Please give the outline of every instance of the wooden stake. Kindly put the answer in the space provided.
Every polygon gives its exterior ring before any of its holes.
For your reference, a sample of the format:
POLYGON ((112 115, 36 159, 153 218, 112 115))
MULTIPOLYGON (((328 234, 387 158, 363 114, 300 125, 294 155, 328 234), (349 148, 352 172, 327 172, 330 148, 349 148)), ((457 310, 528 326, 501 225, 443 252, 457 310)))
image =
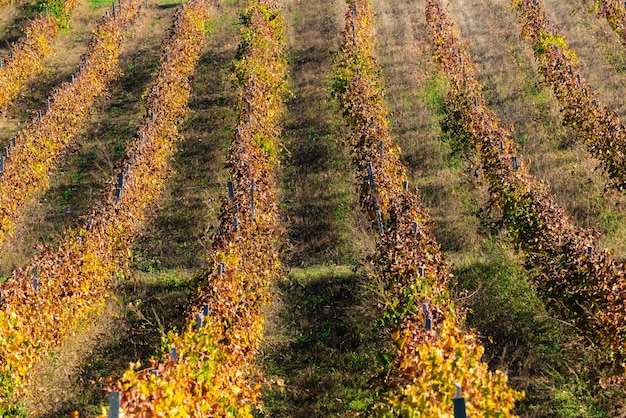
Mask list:
POLYGON ((456 394, 453 400, 454 412, 454 418, 467 418, 466 405, 465 399, 462 397, 461 390, 461 383, 455 383, 456 390, 456 394))
POLYGON ((231 204, 234 200, 234 185, 232 180, 229 180, 227 184, 228 186, 228 191, 229 199, 231 200, 231 204))
POLYGON ((121 396, 120 392, 114 391, 116 392, 110 392, 109 395, 109 403, 108 418, 119 418, 121 396))
POLYGON ((373 168, 371 162, 367 162, 367 168, 368 174, 370 187, 376 215, 379 232, 380 236, 383 236, 384 234, 382 222, 382 217, 376 194, 375 184, 374 177, 373 168))
POLYGON ((122 194, 124 183, 124 174, 123 172, 118 175, 118 182, 116 190, 116 196, 115 194, 116 199, 120 199, 122 194))
POLYGON ((254 177, 251 181, 250 198, 251 219, 253 222, 255 219, 255 202, 254 198, 255 192, 255 182, 254 177))

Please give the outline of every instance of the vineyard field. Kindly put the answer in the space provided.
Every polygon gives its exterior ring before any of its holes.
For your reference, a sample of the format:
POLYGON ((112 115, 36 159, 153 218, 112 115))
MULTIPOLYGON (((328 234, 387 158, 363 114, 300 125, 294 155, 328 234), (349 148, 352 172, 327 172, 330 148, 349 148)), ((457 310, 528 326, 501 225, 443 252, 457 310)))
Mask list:
POLYGON ((76 418, 169 416, 318 417, 456 417, 462 408, 468 416, 613 418, 626 416, 626 149, 626 7, 613 0, 183 0, 40 0, 33 2, 0 1, 0 417, 76 418))

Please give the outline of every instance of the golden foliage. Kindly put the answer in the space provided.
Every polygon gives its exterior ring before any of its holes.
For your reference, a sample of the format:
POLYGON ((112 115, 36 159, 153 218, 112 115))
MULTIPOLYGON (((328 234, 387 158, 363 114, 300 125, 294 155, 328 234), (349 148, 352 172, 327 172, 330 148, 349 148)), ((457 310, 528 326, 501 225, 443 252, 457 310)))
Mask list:
POLYGON ((45 192, 49 186, 49 172, 60 154, 73 140, 90 108, 112 80, 119 75, 118 61, 121 42, 129 26, 134 20, 142 3, 137 0, 127 0, 115 20, 111 15, 103 17, 95 32, 74 83, 65 82, 49 96, 50 110, 29 121, 26 127, 19 132, 15 139, 15 147, 11 142, 0 186, 0 244, 4 242, 13 232, 15 222, 19 217, 22 207, 37 193, 45 192))
MULTIPOLYGON (((15 387, 15 396, 19 398, 21 385, 41 356, 58 347, 70 330, 83 326, 83 322, 102 306, 108 284, 116 271, 123 267, 128 255, 128 246, 136 226, 143 220, 146 202, 137 198, 148 193, 156 193, 151 187, 154 180, 142 175, 141 170, 151 171, 152 161, 145 161, 143 166, 136 164, 134 174, 126 184, 126 192, 121 202, 115 201, 114 189, 108 194, 107 205, 92 210, 90 226, 68 232, 57 250, 48 250, 39 255, 26 269, 17 271, 0 286, 2 301, 0 308, 0 372, 8 389, 0 394, 0 412, 5 403, 11 401, 11 393, 15 387)), ((6 167, 0 187, 0 205, 2 216, 3 232, 10 231, 12 220, 23 201, 38 190, 47 187, 47 172, 54 157, 71 138, 95 97, 117 73, 117 52, 105 54, 103 50, 113 45, 118 49, 125 29, 135 16, 143 0, 125 2, 125 13, 115 23, 111 17, 103 19, 92 42, 82 74, 73 85, 66 83, 53 95, 54 105, 41 121, 34 122, 19 134, 16 146, 11 148, 10 163, 6 167)))
MULTIPOLYGON (((251 0, 242 14, 244 22, 240 57, 234 63, 236 80, 240 89, 239 104, 241 111, 228 161, 233 183, 234 196, 224 198, 220 218, 220 226, 214 240, 214 249, 209 258, 210 268, 199 277, 195 308, 189 315, 188 325, 182 334, 170 333, 162 342, 161 355, 151 360, 149 366, 133 365, 113 389, 122 392, 122 410, 125 416, 252 416, 252 409, 260 406, 260 390, 265 380, 251 362, 257 353, 263 329, 262 308, 267 301, 270 282, 282 274, 277 248, 281 233, 275 200, 276 190, 273 173, 277 160, 276 151, 281 149, 279 123, 283 111, 282 96, 286 93, 283 25, 280 10, 273 2, 259 2, 251 0), (209 313, 202 327, 196 328, 196 315, 206 307, 209 313), (254 179, 254 215, 251 208, 251 186, 254 179), (176 348, 177 362, 167 356, 172 348, 176 348), (234 228, 235 218, 239 226, 234 228)), ((203 19, 180 19, 175 26, 175 33, 199 33, 199 27, 189 24, 203 19)), ((203 0, 189 3, 180 17, 199 13, 206 4, 203 0)))
MULTIPOLYGON (((538 291, 545 296, 548 305, 563 317, 573 322, 582 333, 601 347, 610 351, 616 360, 618 373, 623 375, 625 363, 626 313, 623 308, 626 300, 625 264, 616 262, 609 250, 598 251, 593 245, 599 233, 592 230, 581 230, 572 224, 562 208, 557 205, 549 194, 547 187, 532 177, 517 151, 510 129, 501 126, 495 113, 488 108, 475 74, 474 67, 466 47, 462 46, 440 3, 435 0, 430 0, 427 15, 435 59, 450 80, 452 91, 446 101, 448 112, 457 115, 469 147, 477 153, 489 188, 491 213, 500 217, 514 243, 527 252, 529 262, 539 270, 534 278, 538 291), (514 156, 518 165, 517 170, 513 163, 514 156)), ((538 1, 519 0, 518 7, 530 7, 533 11, 523 12, 528 34, 537 29, 532 37, 541 37, 539 32, 547 29, 535 19, 545 18, 538 1)), ((556 44, 543 53, 549 70, 560 74, 569 73, 564 54, 556 44)), ((561 77, 563 85, 573 86, 570 75, 561 77)), ((611 148, 616 154, 622 151, 611 148)), ((577 94, 577 89, 570 94, 577 94)))
POLYGON ((400 151, 392 139, 380 79, 380 72, 373 55, 376 40, 373 31, 373 14, 369 0, 351 0, 346 18, 343 46, 337 58, 333 90, 352 131, 353 162, 359 173, 361 202, 376 227, 381 220, 382 232, 377 244, 377 253, 372 258, 376 271, 386 285, 387 300, 391 301, 386 314, 398 327, 392 335, 398 350, 387 379, 387 390, 382 402, 374 408, 380 416, 443 417, 452 416, 455 383, 460 383, 466 395, 468 413, 478 416, 510 416, 515 402, 524 395, 507 387, 506 378, 501 372, 490 372, 485 364, 480 361, 483 349, 474 333, 462 330, 463 314, 451 299, 447 289, 449 275, 438 245, 430 231, 431 222, 417 191, 411 191, 402 183, 407 176, 407 168, 399 161, 400 151), (368 162, 374 174, 375 194, 371 189, 368 162), (433 331, 425 328, 426 319, 431 322, 433 331))
MULTIPOLYGON (((37 73, 43 69, 43 60, 52 52, 51 43, 64 23, 51 14, 48 16, 40 15, 34 18, 27 26, 24 31, 24 36, 17 41, 10 45, 8 54, 3 57, 3 64, 0 70, 0 110, 5 109, 18 95, 23 86, 37 73)), ((78 4, 80 0, 64 0, 60 13, 65 19, 69 17, 78 4)))

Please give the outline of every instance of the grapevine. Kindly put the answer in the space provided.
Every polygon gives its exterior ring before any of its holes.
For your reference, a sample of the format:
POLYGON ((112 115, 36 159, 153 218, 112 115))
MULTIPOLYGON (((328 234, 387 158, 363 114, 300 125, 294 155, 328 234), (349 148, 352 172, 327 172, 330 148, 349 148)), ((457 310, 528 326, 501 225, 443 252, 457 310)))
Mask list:
POLYGON ((460 383, 466 395, 468 414, 480 416, 510 416, 514 403, 524 395, 508 388, 506 376, 501 371, 491 372, 480 359, 484 350, 475 333, 462 330, 463 312, 455 306, 447 289, 449 277, 439 246, 430 231, 432 224, 417 191, 411 192, 403 181, 407 175, 407 169, 399 160, 400 150, 391 137, 379 70, 374 56, 375 36, 373 30, 373 14, 369 0, 351 0, 346 18, 346 28, 343 33, 344 43, 337 60, 333 89, 345 117, 351 128, 352 157, 359 176, 360 201, 381 236, 378 241, 376 254, 372 259, 378 274, 384 281, 390 303, 386 316, 397 329, 392 335, 398 350, 387 379, 388 391, 376 409, 380 416, 452 416, 455 383, 460 383), (431 330, 424 327, 429 320, 431 330))
POLYGON ((623 1, 617 0, 596 0, 597 16, 600 17, 604 17, 608 22, 611 27, 618 35, 622 37, 624 42, 626 42, 626 8, 623 3, 623 1))
POLYGON ((209 256, 209 269, 199 276, 194 310, 189 313, 188 323, 182 335, 170 332, 163 342, 160 352, 147 366, 133 364, 113 389, 121 392, 121 412, 126 416, 153 416, 174 413, 178 416, 252 416, 252 409, 260 407, 260 391, 265 380, 251 363, 258 351, 263 329, 261 310, 269 298, 269 284, 282 273, 277 249, 281 234, 276 203, 276 186, 273 175, 281 145, 278 123, 283 111, 282 97, 286 92, 285 40, 281 13, 273 1, 250 1, 241 16, 244 24, 238 58, 234 63, 234 79, 239 88, 239 106, 241 110, 228 161, 232 180, 228 196, 223 199, 219 228, 215 236, 213 252, 209 256))
POLYGON ((0 0, 0 10, 6 6, 12 3, 13 0, 0 0))
MULTIPOLYGON (((10 46, 8 54, 2 57, 2 65, 0 69, 0 110, 5 109, 18 95, 23 86, 31 79, 33 75, 41 71, 43 67, 43 61, 52 51, 51 44, 61 27, 66 26, 72 11, 79 5, 79 0, 64 0, 61 7, 53 13, 52 12, 39 15, 30 22, 24 30, 24 36, 10 46)), ((48 4, 53 2, 47 2, 43 4, 47 11, 48 4)))
POLYGON ((555 25, 548 20, 542 4, 539 0, 514 0, 511 5, 519 11, 523 28, 523 35, 531 40, 540 71, 560 102, 563 109, 565 123, 569 123, 577 130, 579 135, 584 141, 592 155, 599 160, 611 179, 611 185, 619 190, 625 190, 626 183, 626 129, 621 123, 616 113, 601 103, 582 76, 575 52, 568 47, 564 37, 555 25))
POLYGON ((120 74, 118 62, 121 43, 129 27, 133 23, 142 2, 138 0, 127 0, 119 9, 115 17, 107 12, 96 29, 86 54, 76 76, 72 75, 72 81, 63 83, 60 87, 55 89, 48 99, 48 110, 39 112, 9 144, 7 157, 1 177, 0 188, 0 244, 12 235, 22 207, 35 197, 37 193, 45 192, 49 187, 50 178, 48 173, 60 154, 74 138, 78 132, 81 124, 94 102, 102 93, 110 82, 120 74))
POLYGON ((462 44, 439 1, 431 0, 428 4, 427 15, 435 59, 450 80, 451 92, 446 100, 447 111, 460 125, 458 137, 465 140, 467 147, 474 150, 479 157, 484 175, 489 186, 490 210, 499 215, 513 242, 527 253, 529 263, 539 270, 534 278, 539 292, 545 296, 549 307, 566 319, 573 322, 582 333, 602 348, 608 350, 621 365, 615 374, 623 373, 626 354, 624 343, 626 336, 626 313, 623 308, 626 298, 626 283, 624 279, 624 265, 614 261, 610 250, 599 251, 593 246, 598 233, 592 230, 582 230, 575 227, 560 207, 554 203, 545 186, 529 174, 528 168, 518 153, 510 130, 500 125, 497 116, 487 106, 466 46, 462 44))
MULTIPOLYGON (((106 204, 93 210, 87 227, 68 232, 57 250, 49 250, 42 253, 25 270, 16 270, 0 288, 2 295, 0 310, 0 365, 3 385, 0 391, 0 411, 25 394, 20 391, 29 378, 30 372, 42 354, 57 347, 71 329, 75 329, 92 313, 98 310, 104 301, 106 287, 114 273, 120 269, 128 255, 130 242, 135 233, 135 224, 140 224, 145 216, 146 207, 156 196, 160 186, 156 175, 149 175, 152 170, 164 170, 163 156, 159 154, 170 150, 162 138, 172 134, 170 125, 159 129, 143 128, 151 135, 156 135, 164 143, 152 151, 151 160, 142 160, 143 150, 134 157, 132 176, 127 180, 122 198, 115 199, 115 189, 105 198, 106 204)), ((76 89, 80 86, 103 85, 97 78, 115 74, 115 65, 106 65, 106 60, 93 55, 87 55, 92 57, 75 84, 66 86, 71 95, 65 95, 65 101, 76 100, 83 94, 76 89), (98 63, 102 73, 97 76, 89 67, 90 63, 98 63), (87 84, 81 84, 82 78, 87 84)), ((94 39, 92 53, 104 45, 114 54, 116 43, 112 42, 109 35, 118 31, 121 23, 125 25, 136 15, 141 1, 125 3, 126 17, 117 23, 105 17, 98 30, 99 37, 94 39)), ((46 115, 61 120, 62 115, 54 115, 74 104, 57 102, 57 107, 46 115)), ((19 159, 20 152, 34 154, 33 150, 24 149, 19 142, 13 150, 15 159, 19 159)), ((2 185, 4 192, 12 177, 6 176, 2 185)), ((40 124, 45 127, 45 120, 40 124)))

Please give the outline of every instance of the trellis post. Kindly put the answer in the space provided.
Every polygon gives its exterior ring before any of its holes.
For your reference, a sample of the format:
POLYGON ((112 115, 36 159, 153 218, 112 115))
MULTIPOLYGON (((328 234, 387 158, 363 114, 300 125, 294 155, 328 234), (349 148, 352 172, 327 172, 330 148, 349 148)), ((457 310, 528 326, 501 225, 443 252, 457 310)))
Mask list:
POLYGON ((121 393, 117 391, 114 391, 109 393, 109 403, 108 418, 119 418, 119 414, 121 397, 121 393))
POLYGON ((250 200, 251 220, 254 221, 255 219, 255 182, 254 177, 251 181, 250 196, 250 200))
POLYGON ((466 405, 466 401, 462 396, 461 383, 455 383, 456 391, 455 396, 453 400, 454 412, 454 418, 467 418, 466 405))
POLYGON ((367 162, 367 168, 369 180, 369 183, 372 195, 373 202, 377 220, 378 227, 380 236, 383 236, 383 232, 382 217, 376 194, 373 169, 371 162, 367 162))

